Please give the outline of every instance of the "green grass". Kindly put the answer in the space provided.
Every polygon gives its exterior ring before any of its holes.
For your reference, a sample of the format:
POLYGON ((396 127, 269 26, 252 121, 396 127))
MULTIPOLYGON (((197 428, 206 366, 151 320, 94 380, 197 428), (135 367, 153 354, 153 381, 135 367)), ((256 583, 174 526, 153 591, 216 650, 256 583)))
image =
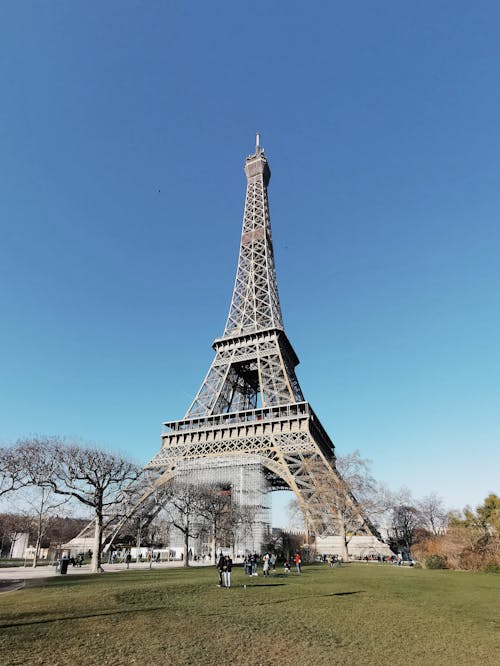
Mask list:
POLYGON ((434 664, 438 665, 498 664, 500 575, 492 574, 421 570, 374 564, 354 564, 335 569, 319 566, 305 567, 303 575, 246 578, 240 568, 233 571, 233 589, 217 589, 214 568, 133 571, 93 576, 74 575, 27 582, 26 589, 2 594, 0 600, 0 661, 1 665, 42 664, 63 665, 186 664, 247 666, 293 664, 300 666, 331 664, 356 665, 434 664))

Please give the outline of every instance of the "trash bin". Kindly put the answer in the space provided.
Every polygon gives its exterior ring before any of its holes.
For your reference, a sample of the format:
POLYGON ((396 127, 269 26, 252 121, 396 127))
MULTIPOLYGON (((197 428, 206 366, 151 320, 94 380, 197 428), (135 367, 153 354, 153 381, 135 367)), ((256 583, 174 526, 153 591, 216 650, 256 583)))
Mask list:
POLYGON ((67 574, 68 565, 69 563, 69 559, 67 558, 61 558, 63 559, 59 559, 57 564, 56 571, 60 574, 67 574))

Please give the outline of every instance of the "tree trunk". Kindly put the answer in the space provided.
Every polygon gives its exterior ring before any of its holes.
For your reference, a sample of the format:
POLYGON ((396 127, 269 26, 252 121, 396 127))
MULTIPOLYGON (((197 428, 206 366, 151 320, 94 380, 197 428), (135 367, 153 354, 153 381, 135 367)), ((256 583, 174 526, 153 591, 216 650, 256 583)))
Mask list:
POLYGON ((187 526, 186 529, 184 533, 184 548, 185 552, 184 563, 184 567, 189 567, 189 529, 187 526))
POLYGON ((33 563, 32 565, 34 569, 36 567, 40 549, 41 544, 42 532, 42 518, 41 514, 38 514, 37 527, 37 532, 35 548, 33 559, 33 563))
POLYGON ((40 550, 41 541, 41 537, 37 536, 34 553, 33 560, 33 565, 32 563, 33 568, 36 568, 39 554, 40 550))
POLYGON ((136 562, 137 564, 140 560, 141 537, 141 533, 142 521, 141 522, 140 520, 139 525, 137 532, 136 545, 136 562))
POLYGON ((217 530, 215 522, 213 525, 213 540, 212 553, 211 558, 212 564, 216 565, 217 563, 217 554, 216 550, 217 550, 216 546, 217 542, 217 530))
POLYGON ((97 514, 95 520, 95 527, 94 542, 91 565, 91 573, 98 573, 103 571, 101 564, 101 551, 102 541, 103 519, 101 514, 97 514))
POLYGON ((345 522, 342 515, 340 513, 338 522, 339 526, 339 535, 341 538, 341 555, 343 562, 349 562, 348 544, 349 540, 347 537, 345 522))

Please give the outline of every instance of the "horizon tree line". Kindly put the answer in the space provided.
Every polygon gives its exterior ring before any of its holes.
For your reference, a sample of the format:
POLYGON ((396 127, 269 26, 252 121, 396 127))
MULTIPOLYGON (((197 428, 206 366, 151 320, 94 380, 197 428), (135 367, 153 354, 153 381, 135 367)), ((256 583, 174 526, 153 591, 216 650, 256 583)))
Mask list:
MULTIPOLYGON (((189 567, 189 540, 204 537, 212 546, 212 560, 214 564, 216 550, 224 544, 234 545, 243 532, 251 530, 255 518, 250 507, 237 506, 232 500, 230 489, 214 485, 202 487, 186 483, 173 482, 150 493, 154 481, 137 465, 125 457, 90 446, 80 446, 56 437, 33 437, 17 441, 15 445, 0 447, 0 496, 21 495, 30 515, 30 525, 34 540, 34 567, 50 522, 70 501, 88 510, 92 516, 94 530, 91 571, 100 571, 104 533, 119 521, 123 523, 122 534, 128 531, 140 546, 141 535, 160 511, 164 511, 170 524, 183 535, 185 553, 184 564, 189 567), (133 510, 145 492, 151 496, 150 501, 133 510)), ((340 474, 338 487, 325 486, 323 491, 329 495, 335 511, 338 534, 342 539, 344 560, 348 558, 348 546, 360 525, 360 515, 372 524, 385 529, 387 542, 392 550, 410 559, 416 554, 424 558, 439 554, 444 565, 463 566, 474 561, 476 568, 483 561, 500 563, 500 548, 496 545, 500 537, 500 499, 492 492, 476 510, 466 507, 462 513, 446 509, 442 499, 434 492, 420 500, 414 500, 407 488, 393 493, 372 478, 369 462, 357 451, 337 458, 337 467, 340 474), (454 533, 454 543, 446 547, 455 554, 449 558, 444 553, 447 533, 454 533), (356 498, 357 512, 349 501, 349 495, 356 498), (475 556, 456 555, 462 550, 475 556)), ((297 503, 291 502, 291 512, 301 513, 297 503)))

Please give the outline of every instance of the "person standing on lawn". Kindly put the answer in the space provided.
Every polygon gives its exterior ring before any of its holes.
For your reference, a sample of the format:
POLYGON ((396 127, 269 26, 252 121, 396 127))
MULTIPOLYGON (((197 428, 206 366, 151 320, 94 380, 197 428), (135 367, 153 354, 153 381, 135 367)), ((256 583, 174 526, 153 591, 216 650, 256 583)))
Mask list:
POLYGON ((301 573, 301 557, 299 552, 297 552, 294 559, 294 562, 296 566, 298 574, 300 575, 301 573))
POLYGON ((225 564, 223 572, 224 582, 225 587, 228 589, 231 587, 231 578, 232 564, 232 560, 231 558, 228 554, 225 558, 225 564))
POLYGON ((270 556, 270 564, 272 567, 273 572, 277 571, 276 570, 276 563, 277 557, 275 553, 272 553, 270 556))
POLYGON ((218 574, 218 587, 220 587, 224 586, 224 583, 223 574, 225 570, 226 564, 226 558, 221 551, 219 558, 217 566, 218 574))

